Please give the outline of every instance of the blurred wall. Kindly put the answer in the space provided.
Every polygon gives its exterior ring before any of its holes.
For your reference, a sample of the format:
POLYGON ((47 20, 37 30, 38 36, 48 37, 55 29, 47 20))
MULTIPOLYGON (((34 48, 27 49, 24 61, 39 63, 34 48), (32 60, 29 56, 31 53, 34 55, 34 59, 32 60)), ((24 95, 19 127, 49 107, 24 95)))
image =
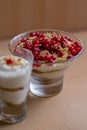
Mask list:
POLYGON ((74 30, 87 29, 87 0, 0 0, 0 38, 4 38, 11 37, 17 34, 28 30, 44 28, 59 29, 68 31, 70 30, 74 30))

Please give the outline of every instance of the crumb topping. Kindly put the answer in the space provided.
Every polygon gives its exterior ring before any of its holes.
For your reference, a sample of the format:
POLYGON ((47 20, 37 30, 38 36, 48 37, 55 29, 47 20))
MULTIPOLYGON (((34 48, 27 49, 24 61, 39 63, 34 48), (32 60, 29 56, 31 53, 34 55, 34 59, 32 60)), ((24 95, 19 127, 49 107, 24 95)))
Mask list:
POLYGON ((22 59, 21 57, 17 57, 10 55, 6 57, 5 56, 3 60, 3 64, 5 64, 11 66, 23 66, 22 59))
POLYGON ((58 34, 55 32, 52 33, 48 32, 44 33, 38 32, 31 32, 28 37, 24 38, 23 38, 19 41, 18 41, 17 45, 14 50, 14 53, 18 53, 18 50, 22 50, 20 49, 25 48, 31 50, 34 56, 34 61, 39 62, 39 61, 47 63, 51 63, 61 61, 65 61, 63 60, 69 59, 75 56, 81 51, 82 47, 78 41, 75 41, 71 38, 62 34, 58 34))

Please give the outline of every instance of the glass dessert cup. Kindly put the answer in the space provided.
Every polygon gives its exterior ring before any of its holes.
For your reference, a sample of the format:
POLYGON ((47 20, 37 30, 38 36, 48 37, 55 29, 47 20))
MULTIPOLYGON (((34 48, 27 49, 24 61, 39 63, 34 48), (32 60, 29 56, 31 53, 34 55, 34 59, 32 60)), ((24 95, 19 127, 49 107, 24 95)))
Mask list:
POLYGON ((24 55, 22 56, 26 58, 26 61, 24 58, 9 56, 4 56, 0 57, 0 115, 1 119, 3 122, 12 124, 17 123, 25 119, 27 112, 27 97, 29 90, 29 86, 31 74, 33 59, 33 55, 30 54, 32 53, 28 53, 28 55, 24 55))
POLYGON ((63 86, 64 75, 67 69, 72 63, 72 61, 82 54, 82 53, 84 49, 84 45, 80 39, 67 32, 62 31, 58 30, 33 30, 35 31, 31 31, 20 34, 16 36, 10 41, 9 48, 10 52, 14 55, 18 55, 19 54, 14 51, 15 46, 19 43, 17 42, 23 38, 27 38, 31 32, 37 32, 44 33, 48 32, 50 33, 54 32, 58 34, 60 34, 60 33, 64 35, 65 36, 67 36, 75 41, 79 42, 79 44, 80 44, 82 48, 80 52, 76 55, 68 59, 66 59, 62 61, 46 63, 42 62, 38 62, 34 61, 33 66, 31 78, 30 85, 30 90, 34 95, 42 97, 47 97, 56 95, 62 90, 63 86))

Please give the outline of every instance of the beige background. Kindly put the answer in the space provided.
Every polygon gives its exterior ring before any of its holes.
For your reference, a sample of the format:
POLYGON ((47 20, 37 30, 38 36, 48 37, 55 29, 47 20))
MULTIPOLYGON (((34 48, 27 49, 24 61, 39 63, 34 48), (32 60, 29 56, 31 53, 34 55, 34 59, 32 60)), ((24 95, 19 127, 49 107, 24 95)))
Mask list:
POLYGON ((48 28, 65 30, 69 31, 70 30, 76 30, 87 29, 87 0, 0 0, 0 39, 3 38, 11 37, 21 32, 23 32, 29 30, 43 28, 48 28))

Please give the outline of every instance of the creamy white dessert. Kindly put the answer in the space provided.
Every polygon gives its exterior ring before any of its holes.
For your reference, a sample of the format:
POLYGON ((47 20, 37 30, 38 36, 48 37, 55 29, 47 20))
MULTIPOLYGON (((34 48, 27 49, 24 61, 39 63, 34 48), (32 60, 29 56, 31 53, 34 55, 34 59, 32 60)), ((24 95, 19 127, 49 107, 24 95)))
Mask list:
POLYGON ((21 104, 25 99, 27 95, 29 89, 28 85, 30 77, 31 71, 31 66, 28 61, 22 58, 11 56, 4 56, 0 58, 0 98, 5 101, 12 104, 21 104))

